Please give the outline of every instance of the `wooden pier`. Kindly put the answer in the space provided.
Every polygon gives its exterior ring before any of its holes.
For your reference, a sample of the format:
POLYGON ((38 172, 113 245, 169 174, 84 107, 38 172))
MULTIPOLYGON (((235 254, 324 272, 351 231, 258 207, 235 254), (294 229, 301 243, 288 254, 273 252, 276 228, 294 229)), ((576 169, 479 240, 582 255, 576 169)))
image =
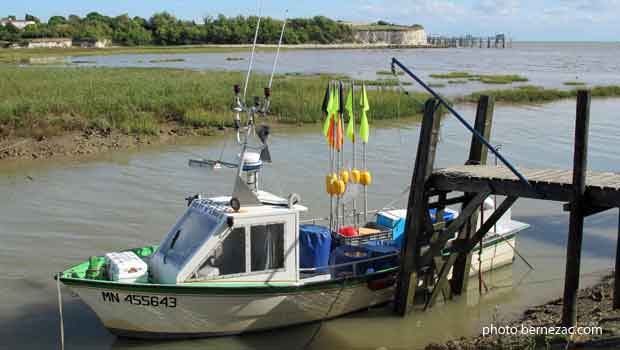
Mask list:
POLYGON ((512 39, 507 37, 505 34, 497 34, 493 36, 480 37, 469 35, 457 37, 438 36, 432 35, 427 37, 428 44, 434 47, 455 48, 512 48, 512 39))
MULTIPOLYGON (((396 293, 395 311, 403 316, 413 309, 416 290, 422 290, 426 309, 433 306, 439 294, 448 299, 467 291, 472 251, 508 209, 520 198, 531 198, 565 203, 564 209, 570 212, 569 235, 567 253, 562 325, 573 326, 576 322, 576 299, 579 286, 581 247, 583 239, 583 225, 585 217, 607 210, 620 207, 620 174, 604 172, 587 171, 588 132, 591 95, 589 91, 578 91, 573 170, 535 169, 517 169, 528 181, 521 180, 507 167, 486 165, 487 149, 477 137, 472 137, 469 158, 465 164, 441 169, 433 169, 441 119, 437 112, 439 103, 434 99, 427 101, 422 125, 410 192, 405 230, 405 241, 402 253, 402 267, 396 293), (479 211, 483 202, 490 195, 506 196, 495 212, 478 227, 479 211), (461 212, 457 219, 449 223, 442 222, 445 206, 455 204, 462 204, 461 212), (432 224, 429 212, 430 208, 437 208, 436 224, 432 224), (458 238, 451 244, 447 244, 456 233, 458 238), (446 279, 452 268, 452 280, 446 279), (447 258, 442 253, 449 252, 447 258)), ((494 105, 493 99, 483 95, 479 101, 474 129, 486 139, 490 138, 494 105)), ((614 308, 620 308, 620 228, 619 224, 619 240, 616 260, 614 308)))

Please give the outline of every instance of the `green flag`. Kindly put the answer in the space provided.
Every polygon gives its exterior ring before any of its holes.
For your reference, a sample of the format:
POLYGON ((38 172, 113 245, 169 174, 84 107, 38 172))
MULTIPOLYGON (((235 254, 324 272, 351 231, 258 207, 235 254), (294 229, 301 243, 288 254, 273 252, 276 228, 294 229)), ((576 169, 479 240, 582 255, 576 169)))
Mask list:
POLYGON ((325 99, 324 99, 325 111, 327 116, 323 125, 323 133, 325 137, 329 137, 328 136, 330 125, 330 121, 331 121, 334 102, 333 98, 334 98, 333 92, 330 86, 328 85, 326 92, 325 99))
POLYGON ((367 116, 367 113, 370 109, 365 85, 363 85, 360 100, 361 113, 360 128, 360 137, 364 143, 368 143, 369 133, 370 129, 367 116))
POLYGON ((346 132, 347 137, 354 143, 355 143, 355 117, 353 113, 353 87, 349 92, 346 103, 345 108, 349 116, 349 121, 346 132))

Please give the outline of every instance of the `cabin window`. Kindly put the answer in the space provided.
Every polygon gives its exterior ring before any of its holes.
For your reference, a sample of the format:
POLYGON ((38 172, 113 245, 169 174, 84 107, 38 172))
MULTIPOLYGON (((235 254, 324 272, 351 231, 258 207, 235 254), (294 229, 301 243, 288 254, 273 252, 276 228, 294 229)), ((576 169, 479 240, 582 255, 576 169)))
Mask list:
POLYGON ((165 256, 165 260, 180 264, 188 259, 199 247, 201 242, 206 241, 214 232, 216 228, 220 226, 220 221, 213 217, 199 214, 191 209, 182 219, 160 248, 161 253, 165 256))
POLYGON ((284 223, 252 226, 250 234, 251 238, 251 271, 259 271, 279 269, 284 267, 284 223))
MULTIPOLYGON (((219 275, 221 276, 245 273, 246 272, 245 235, 245 227, 240 227, 234 229, 225 239, 220 246, 217 247, 212 255, 214 265, 219 271, 219 275)), ((207 263, 210 261, 207 258, 207 263)))

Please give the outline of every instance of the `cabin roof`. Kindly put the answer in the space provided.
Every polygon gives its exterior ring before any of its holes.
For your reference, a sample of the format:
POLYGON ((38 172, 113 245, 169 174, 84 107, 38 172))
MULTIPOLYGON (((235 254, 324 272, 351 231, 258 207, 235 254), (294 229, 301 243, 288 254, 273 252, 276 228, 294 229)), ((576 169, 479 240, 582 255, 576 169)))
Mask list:
POLYGON ((289 208, 286 199, 264 191, 258 191, 258 198, 264 204, 261 206, 242 206, 239 212, 235 212, 230 205, 231 196, 225 196, 213 197, 205 199, 197 199, 192 204, 192 208, 203 212, 208 215, 233 217, 240 218, 260 216, 266 216, 282 214, 293 212, 303 212, 309 209, 303 205, 296 204, 289 208))

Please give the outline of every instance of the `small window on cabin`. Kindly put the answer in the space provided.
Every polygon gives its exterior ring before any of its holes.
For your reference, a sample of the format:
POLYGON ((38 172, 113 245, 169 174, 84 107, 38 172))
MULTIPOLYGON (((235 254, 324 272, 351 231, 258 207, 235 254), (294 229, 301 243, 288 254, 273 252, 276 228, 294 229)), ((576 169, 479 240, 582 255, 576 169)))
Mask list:
POLYGON ((240 227, 234 229, 225 239, 220 246, 216 248, 205 264, 211 264, 219 270, 219 276, 238 274, 246 272, 245 236, 245 227, 240 227))
POLYGON ((246 273, 245 237, 245 228, 240 227, 232 230, 220 245, 213 250, 208 257, 195 274, 195 278, 203 279, 216 278, 214 277, 246 273))
POLYGON ((251 226, 251 271, 259 271, 279 269, 284 267, 284 223, 251 226))

